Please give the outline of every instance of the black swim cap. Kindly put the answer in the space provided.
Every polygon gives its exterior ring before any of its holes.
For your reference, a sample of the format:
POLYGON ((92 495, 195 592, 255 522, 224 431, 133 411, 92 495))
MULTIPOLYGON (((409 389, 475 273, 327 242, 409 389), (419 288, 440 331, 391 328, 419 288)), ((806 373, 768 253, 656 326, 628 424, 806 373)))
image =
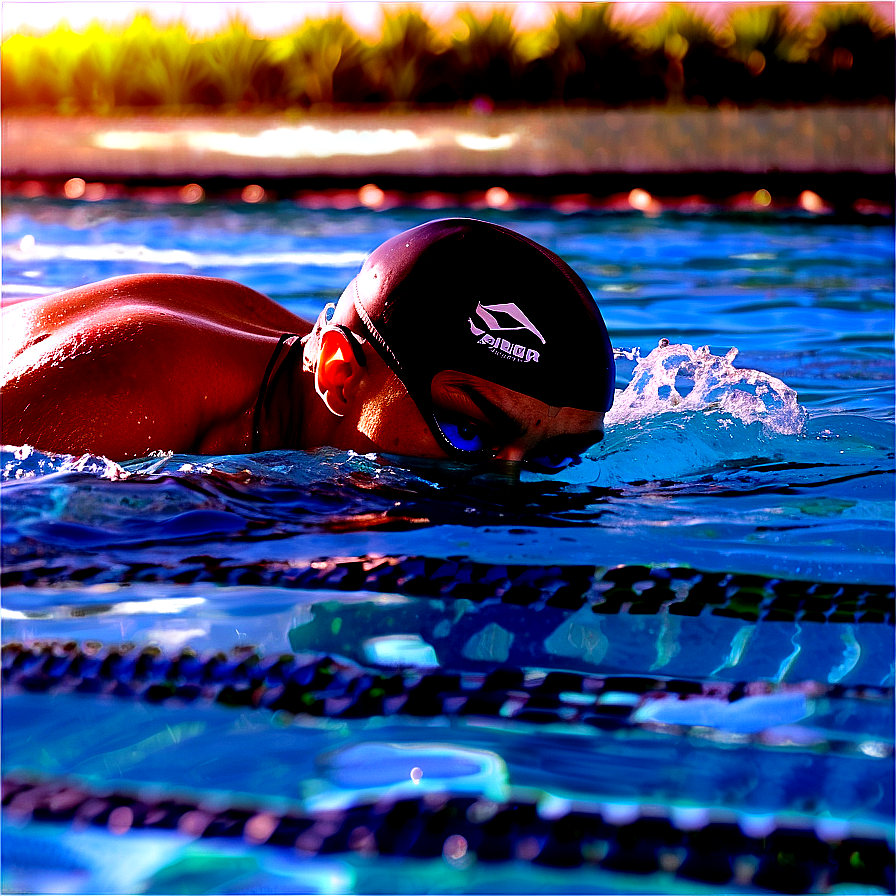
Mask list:
POLYGON ((504 227, 474 219, 450 218, 421 225, 392 238, 373 251, 341 297, 332 321, 368 338, 418 404, 430 402, 432 380, 440 371, 453 370, 471 374, 558 407, 606 412, 614 402, 615 365, 608 333, 595 301, 584 283, 564 261, 533 241, 504 227))

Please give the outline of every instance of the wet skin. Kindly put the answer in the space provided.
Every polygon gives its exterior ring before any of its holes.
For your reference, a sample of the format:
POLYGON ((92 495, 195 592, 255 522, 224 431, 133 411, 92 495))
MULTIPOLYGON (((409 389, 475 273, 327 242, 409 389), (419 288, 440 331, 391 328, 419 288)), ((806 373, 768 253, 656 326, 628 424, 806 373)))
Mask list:
MULTIPOLYGON (((462 372, 444 371, 436 376, 431 391, 437 418, 452 422, 454 443, 487 451, 491 459, 507 465, 553 457, 558 467, 564 459, 574 459, 603 437, 603 413, 572 408, 552 408, 545 403, 502 386, 462 372)), ((412 400, 396 377, 389 371, 377 401, 360 413, 355 432, 368 440, 366 447, 349 439, 341 447, 423 458, 463 460, 463 454, 448 454, 438 442, 412 400)))
MULTIPOLYGON (((260 293, 230 281, 172 275, 138 275, 107 280, 51 296, 16 303, 3 310, 3 443, 78 454, 88 451, 118 460, 143 456, 154 450, 207 454, 247 452, 251 444, 252 412, 265 367, 282 332, 306 334, 311 326, 260 293)), ((277 443, 279 433, 272 431, 267 442, 277 443)))
MULTIPOLYGON (((159 450, 198 454, 233 454, 251 451, 253 414, 264 372, 282 333, 308 334, 312 326, 259 293, 230 281, 175 275, 140 275, 112 279, 53 296, 16 303, 3 311, 3 443, 76 454, 90 452, 123 461, 159 450)), ((299 363, 278 381, 262 421, 260 449, 329 447, 437 459, 450 458, 397 378, 369 345, 364 348, 365 365, 359 364, 339 331, 323 339, 316 373, 303 372, 299 363)), ((464 373, 444 371, 432 383, 432 400, 438 416, 448 419, 452 443, 486 449, 495 460, 514 465, 532 458, 575 456, 602 437, 603 414, 571 408, 553 408, 529 396, 464 373)), ((452 452, 450 460, 464 459, 463 452, 452 452)))

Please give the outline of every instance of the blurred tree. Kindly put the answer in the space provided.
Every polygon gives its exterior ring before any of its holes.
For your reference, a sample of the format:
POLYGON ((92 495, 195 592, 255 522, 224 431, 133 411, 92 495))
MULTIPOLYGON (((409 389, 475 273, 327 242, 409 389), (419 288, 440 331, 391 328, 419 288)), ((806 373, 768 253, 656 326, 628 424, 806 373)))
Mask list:
POLYGON ((246 21, 236 18, 231 21, 227 31, 194 45, 191 73, 187 101, 207 105, 246 106, 270 102, 281 93, 284 77, 270 41, 259 39, 253 36, 246 21))
POLYGON ((414 103, 439 101, 444 98, 438 93, 445 81, 443 58, 446 48, 436 31, 429 24, 420 11, 408 9, 386 18, 380 39, 367 54, 365 65, 367 76, 374 88, 374 98, 382 102, 414 103))
POLYGON ((273 55, 285 73, 281 100, 287 105, 309 106, 314 104, 361 103, 368 101, 376 95, 376 85, 369 80, 365 64, 365 48, 357 33, 341 17, 306 22, 298 33, 273 41, 273 55))
POLYGON ((467 9, 460 12, 459 28, 452 41, 452 45, 445 55, 442 94, 456 99, 469 101, 479 96, 485 96, 496 102, 519 101, 518 83, 523 67, 517 48, 518 36, 509 15, 499 8, 486 18, 479 18, 467 9))
POLYGON ((127 28, 107 28, 95 23, 79 34, 64 24, 40 38, 14 35, 2 45, 0 96, 4 107, 102 113, 131 108, 189 109, 193 107, 249 109, 332 104, 396 103, 413 104, 481 101, 485 104, 563 103, 611 106, 664 102, 672 104, 862 102, 893 102, 896 83, 896 46, 892 26, 876 19, 874 8, 858 3, 821 3, 812 21, 798 22, 786 4, 737 5, 719 15, 722 6, 668 3, 649 23, 626 24, 612 3, 586 3, 558 8, 550 26, 519 32, 506 8, 459 12, 449 31, 439 32, 428 23, 425 7, 406 8, 386 16, 379 40, 365 43, 341 17, 306 21, 293 34, 277 39, 258 39, 243 20, 234 19, 220 35, 194 40, 183 23, 159 27, 146 15, 138 15, 127 28))
POLYGON ((3 43, 0 55, 0 97, 4 108, 16 107, 53 108, 59 101, 62 75, 57 66, 59 61, 54 52, 55 46, 54 34, 40 39, 23 35, 14 35, 3 43))
POLYGON ((634 32, 625 30, 614 23, 610 4, 587 4, 580 7, 574 16, 563 10, 557 13, 553 25, 556 36, 556 47, 543 58, 554 84, 552 99, 567 101, 594 101, 613 106, 662 100, 666 97, 665 60, 656 49, 638 45, 634 32))
POLYGON ((148 107, 176 108, 195 102, 206 74, 206 68, 182 23, 160 28, 156 26, 148 15, 137 16, 122 36, 114 76, 115 106, 120 107, 148 107))
POLYGON ((712 24, 702 16, 703 8, 672 6, 658 24, 654 41, 661 44, 668 61, 666 76, 667 89, 670 101, 678 101, 715 106, 728 97, 728 85, 744 77, 743 64, 731 56, 730 50, 735 41, 733 29, 712 24))
POLYGON ((819 25, 824 28, 824 37, 811 52, 811 59, 825 75, 828 83, 826 98, 842 102, 876 100, 893 102, 896 83, 896 42, 892 31, 873 20, 868 10, 861 6, 832 4, 822 8, 819 25))

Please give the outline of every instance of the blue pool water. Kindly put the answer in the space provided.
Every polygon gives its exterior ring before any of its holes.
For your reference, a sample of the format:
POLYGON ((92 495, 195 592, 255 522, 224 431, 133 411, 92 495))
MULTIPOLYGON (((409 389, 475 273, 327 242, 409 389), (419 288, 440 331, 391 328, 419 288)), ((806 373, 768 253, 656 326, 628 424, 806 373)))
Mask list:
MULTIPOLYGON (((680 834, 723 821, 757 837, 782 827, 814 831, 831 850, 859 838, 892 846, 894 493, 893 232, 891 224, 846 224, 808 217, 476 213, 517 229, 566 257, 597 297, 618 353, 617 397, 604 441, 558 478, 527 474, 513 487, 404 461, 327 450, 230 457, 155 456, 119 465, 94 457, 58 457, 13 445, 2 452, 3 642, 156 646, 169 658, 188 647, 204 661, 215 652, 252 647, 258 655, 328 654, 358 673, 402 669, 431 683, 437 671, 481 678, 498 667, 523 670, 494 713, 456 714, 451 699, 431 713, 283 713, 198 700, 161 702, 10 687, 4 697, 3 772, 79 783, 94 792, 186 794, 199 805, 247 805, 260 812, 322 812, 384 799, 469 795, 493 805, 528 799, 546 819, 574 802, 620 825, 661 816, 680 834), (592 567, 581 606, 491 593, 484 599, 363 579, 326 589, 290 573, 322 559, 410 557, 456 560, 480 589, 529 568, 592 567), (578 675, 550 723, 517 714, 516 705, 551 671, 578 675), (730 610, 769 583, 793 581, 816 602, 790 614, 730 610), (685 569, 699 570, 730 603, 683 616, 672 606, 690 587, 685 569), (631 600, 609 613, 608 579, 615 567, 633 568, 631 600), (615 708, 618 725, 583 723, 576 712, 593 705, 615 708), (688 700, 656 696, 657 682, 687 682, 688 700), (648 602, 669 581, 667 601, 648 602)), ((561 872, 523 837, 514 856, 497 863, 449 838, 437 858, 399 859, 359 848, 307 855, 243 839, 195 839, 186 831, 129 830, 11 814, 4 828, 4 887, 72 892, 717 892, 705 876, 686 874, 688 845, 669 846, 656 867, 622 868, 597 860, 561 872), (53 843, 52 861, 36 860, 53 843)), ((3 209, 3 300, 12 302, 120 274, 152 270, 236 278, 309 319, 340 294, 369 250, 406 227, 459 210, 328 211, 291 205, 175 207, 138 204, 7 200, 3 209)), ((725 891, 787 889, 755 857, 730 862, 725 891)), ((863 884, 856 859, 849 879, 828 868, 811 886, 836 892, 884 892, 876 877, 863 884)))

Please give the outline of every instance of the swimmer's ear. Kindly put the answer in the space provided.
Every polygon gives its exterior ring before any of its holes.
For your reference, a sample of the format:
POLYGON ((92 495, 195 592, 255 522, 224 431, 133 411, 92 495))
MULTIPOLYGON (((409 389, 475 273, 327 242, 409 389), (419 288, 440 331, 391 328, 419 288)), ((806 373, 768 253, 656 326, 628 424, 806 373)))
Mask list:
POLYGON ((364 370, 348 337, 340 328, 330 327, 321 332, 318 357, 314 373, 315 379, 315 389, 330 411, 335 415, 341 417, 345 415, 354 398, 364 370))

